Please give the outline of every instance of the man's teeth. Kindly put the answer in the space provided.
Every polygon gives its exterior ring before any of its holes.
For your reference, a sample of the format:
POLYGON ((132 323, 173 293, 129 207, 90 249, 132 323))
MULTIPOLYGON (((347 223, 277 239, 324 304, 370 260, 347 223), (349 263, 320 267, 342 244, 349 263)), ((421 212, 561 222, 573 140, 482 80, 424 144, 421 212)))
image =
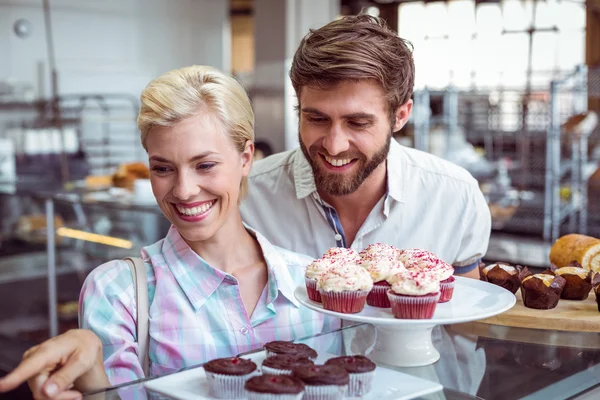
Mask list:
POLYGON ((351 162, 353 160, 349 159, 336 159, 326 156, 325 157, 326 161, 330 164, 334 166, 339 167, 347 164, 351 162))
POLYGON ((212 202, 204 203, 203 205, 196 207, 189 208, 178 206, 176 206, 177 210, 182 214, 189 216, 196 216, 202 214, 206 212, 213 206, 215 202, 211 201, 212 202))

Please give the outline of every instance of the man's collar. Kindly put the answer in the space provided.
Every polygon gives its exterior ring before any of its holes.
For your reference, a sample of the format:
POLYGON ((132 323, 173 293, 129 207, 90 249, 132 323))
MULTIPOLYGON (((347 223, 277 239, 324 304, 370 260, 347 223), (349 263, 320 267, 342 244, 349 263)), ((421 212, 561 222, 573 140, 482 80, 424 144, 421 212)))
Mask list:
MULTIPOLYGON (((405 155, 401 145, 392 137, 388 156, 386 162, 387 163, 386 184, 388 195, 398 202, 404 203, 403 179, 402 175, 405 170, 405 155)), ((297 199, 303 199, 317 190, 312 169, 300 148, 297 148, 293 157, 293 172, 297 199)))

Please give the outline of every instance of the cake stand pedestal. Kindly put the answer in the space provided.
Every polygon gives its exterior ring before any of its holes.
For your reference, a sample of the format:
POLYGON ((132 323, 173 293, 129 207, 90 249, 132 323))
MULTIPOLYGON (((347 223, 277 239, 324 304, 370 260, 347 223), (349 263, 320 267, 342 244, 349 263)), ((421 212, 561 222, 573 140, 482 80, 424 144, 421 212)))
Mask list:
POLYGON ((434 363, 439 360, 440 354, 434 346, 432 342, 432 331, 435 325, 375 325, 376 335, 376 341, 373 349, 367 356, 376 362, 392 366, 403 367, 415 367, 429 365, 434 363))

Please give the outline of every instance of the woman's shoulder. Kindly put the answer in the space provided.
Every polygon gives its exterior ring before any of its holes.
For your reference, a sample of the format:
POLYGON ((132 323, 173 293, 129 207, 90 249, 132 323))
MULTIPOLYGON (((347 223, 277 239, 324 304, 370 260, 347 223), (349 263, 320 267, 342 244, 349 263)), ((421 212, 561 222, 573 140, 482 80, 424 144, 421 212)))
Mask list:
POLYGON ((106 293, 108 291, 116 293, 123 293, 128 291, 128 289, 133 288, 133 277, 131 269, 128 263, 124 260, 117 259, 109 261, 97 267, 90 272, 85 281, 83 286, 85 291, 86 288, 102 291, 106 293))

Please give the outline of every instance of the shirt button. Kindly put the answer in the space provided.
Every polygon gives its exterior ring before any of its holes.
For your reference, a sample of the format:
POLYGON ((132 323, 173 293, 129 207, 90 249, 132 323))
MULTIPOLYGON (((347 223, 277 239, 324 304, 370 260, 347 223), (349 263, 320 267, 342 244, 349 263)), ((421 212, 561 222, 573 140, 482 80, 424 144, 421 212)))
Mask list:
POLYGON ((240 330, 240 332, 244 335, 248 334, 249 330, 246 327, 242 327, 240 330))
POLYGON ((336 234, 334 237, 336 241, 340 241, 342 240, 342 236, 340 234, 336 234))

